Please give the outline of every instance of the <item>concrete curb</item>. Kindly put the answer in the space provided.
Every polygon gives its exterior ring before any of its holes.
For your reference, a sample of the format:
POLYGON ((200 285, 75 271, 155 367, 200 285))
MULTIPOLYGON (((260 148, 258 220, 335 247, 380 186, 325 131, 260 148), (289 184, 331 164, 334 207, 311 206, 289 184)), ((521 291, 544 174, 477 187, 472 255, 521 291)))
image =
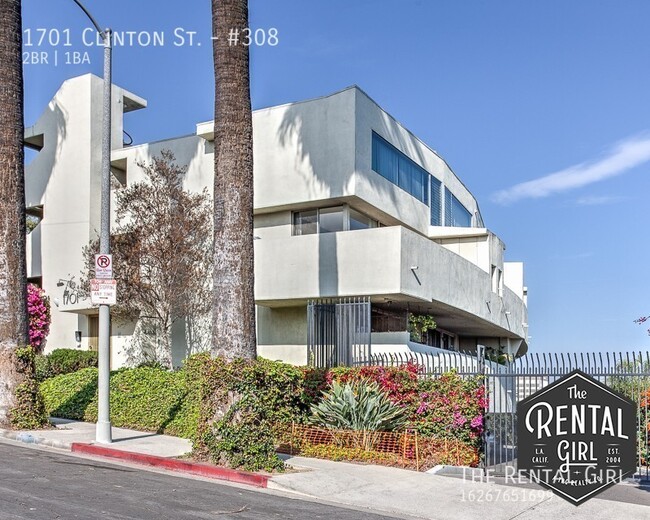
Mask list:
POLYGON ((72 443, 71 452, 115 459, 176 471, 238 483, 267 489, 269 476, 241 471, 204 464, 157 456, 119 450, 91 444, 77 443, 72 443))
POLYGON ((484 474, 484 470, 480 468, 465 466, 437 465, 424 473, 444 476, 460 476, 474 478, 481 478, 484 474))
POLYGON ((59 441, 33 435, 25 432, 0 429, 0 437, 29 444, 41 445, 64 450, 71 451, 71 443, 59 441))

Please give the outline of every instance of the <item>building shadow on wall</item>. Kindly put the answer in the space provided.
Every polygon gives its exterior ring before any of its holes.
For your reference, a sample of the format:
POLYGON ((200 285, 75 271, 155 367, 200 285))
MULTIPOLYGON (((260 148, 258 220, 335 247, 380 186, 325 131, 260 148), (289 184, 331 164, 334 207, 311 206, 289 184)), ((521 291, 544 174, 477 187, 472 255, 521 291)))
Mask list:
MULTIPOLYGON (((290 150, 295 149, 294 169, 300 175, 308 190, 308 196, 315 207, 341 204, 346 201, 355 206, 354 189, 356 174, 363 175, 364 181, 378 195, 377 200, 384 200, 399 211, 400 203, 397 199, 396 194, 399 188, 373 171, 370 164, 359 164, 360 157, 371 157, 372 136, 370 130, 367 136, 357 142, 357 118, 356 114, 360 96, 366 95, 358 89, 353 107, 353 112, 344 122, 336 118, 340 111, 332 110, 323 111, 324 117, 314 117, 315 111, 305 108, 309 101, 288 106, 284 110, 284 114, 276 132, 278 147, 290 150), (343 152, 336 148, 337 127, 353 124, 351 135, 355 142, 345 153, 355 154, 347 163, 355 165, 352 170, 344 173, 342 185, 332 186, 332 178, 340 178, 338 172, 332 172, 333 157, 343 152), (366 153, 359 153, 358 147, 367 147, 366 153), (327 193, 332 200, 323 199, 323 193, 327 193)), ((340 277, 336 233, 327 233, 318 236, 318 257, 319 295, 323 297, 340 296, 340 277)), ((378 127, 371 129, 398 145, 421 163, 425 164, 421 150, 412 148, 405 138, 390 127, 397 122, 381 111, 378 127)), ((386 214, 386 224, 395 218, 386 214)), ((376 211, 383 212, 384 208, 378 207, 376 211)), ((327 102, 326 98, 317 102, 327 102)))
POLYGON ((25 146, 33 150, 38 150, 30 162, 25 165, 25 179, 28 195, 26 205, 30 207, 42 204, 43 198, 62 151, 67 134, 67 127, 68 115, 60 105, 51 102, 33 127, 36 135, 25 141, 25 146), (38 142, 42 135, 42 149, 38 149, 38 144, 28 144, 38 142))

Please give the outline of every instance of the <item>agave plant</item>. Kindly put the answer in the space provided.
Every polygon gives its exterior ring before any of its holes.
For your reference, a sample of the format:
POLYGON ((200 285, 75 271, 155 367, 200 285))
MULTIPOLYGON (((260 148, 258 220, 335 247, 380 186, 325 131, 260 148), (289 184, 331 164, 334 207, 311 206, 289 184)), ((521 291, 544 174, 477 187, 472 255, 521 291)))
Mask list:
POLYGON ((374 382, 362 381, 347 383, 342 385, 334 380, 331 390, 323 394, 323 398, 318 404, 311 407, 312 414, 311 423, 335 430, 352 430, 360 434, 352 436, 354 444, 368 450, 372 448, 380 436, 376 432, 394 431, 403 427, 407 419, 405 410, 391 402, 387 394, 374 382))

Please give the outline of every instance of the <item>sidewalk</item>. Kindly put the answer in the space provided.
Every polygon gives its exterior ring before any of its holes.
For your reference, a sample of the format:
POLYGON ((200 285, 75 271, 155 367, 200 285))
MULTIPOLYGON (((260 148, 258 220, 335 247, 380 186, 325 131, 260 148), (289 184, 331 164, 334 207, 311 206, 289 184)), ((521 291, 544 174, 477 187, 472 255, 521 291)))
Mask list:
MULTIPOLYGON (((465 479, 379 466, 363 465, 286 456, 287 463, 299 471, 275 475, 268 481, 268 488, 338 504, 366 508, 374 511, 441 520, 487 518, 494 520, 509 520, 515 517, 520 520, 568 518, 582 520, 606 520, 625 517, 650 518, 650 487, 641 489, 629 483, 618 484, 613 494, 609 489, 602 496, 621 495, 625 501, 594 498, 577 507, 537 487, 524 487, 472 481, 469 476, 465 479)), ((143 458, 162 457, 169 462, 192 449, 188 440, 118 428, 113 428, 114 442, 110 445, 98 445, 99 451, 116 450, 111 454, 116 459, 131 460, 129 455, 143 458)), ((95 425, 81 422, 56 420, 57 429, 22 432, 0 431, 0 436, 35 444, 70 450, 74 443, 94 444, 95 425)), ((165 464, 144 463, 165 468, 165 464)))
MULTIPOLYGON (((94 423, 88 423, 63 419, 52 418, 51 422, 56 425, 56 429, 27 431, 20 432, 0 429, 0 437, 11 438, 27 443, 32 443, 61 449, 70 450, 73 443, 83 443, 94 444, 96 427, 94 423)), ((121 450, 165 457, 178 457, 190 452, 192 448, 189 440, 170 436, 113 427, 112 431, 113 443, 107 446, 121 450)))
MULTIPOLYGON (((636 518, 650 518, 650 487, 643 491, 630 488, 638 494, 638 504, 594 498, 578 507, 572 505, 540 487, 525 487, 483 482, 473 482, 468 470, 466 479, 411 471, 380 466, 361 465, 298 457, 287 457, 287 463, 297 468, 307 468, 313 471, 301 473, 290 473, 274 476, 269 484, 269 488, 288 490, 335 502, 387 512, 392 512, 439 520, 488 518, 492 520, 509 520, 515 517, 519 520, 569 518, 588 520, 625 518, 634 514, 636 518)), ((633 486, 623 483, 618 486, 633 486)))

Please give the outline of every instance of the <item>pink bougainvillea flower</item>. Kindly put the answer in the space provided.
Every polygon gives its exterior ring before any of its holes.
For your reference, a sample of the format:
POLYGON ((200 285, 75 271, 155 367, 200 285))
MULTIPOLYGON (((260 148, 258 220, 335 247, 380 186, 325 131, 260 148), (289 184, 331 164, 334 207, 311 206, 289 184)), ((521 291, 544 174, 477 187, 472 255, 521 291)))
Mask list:
POLYGON ((51 321, 49 297, 47 297, 42 289, 33 284, 28 284, 27 293, 27 307, 29 319, 29 340, 35 351, 41 353, 45 345, 45 341, 48 335, 51 321))

